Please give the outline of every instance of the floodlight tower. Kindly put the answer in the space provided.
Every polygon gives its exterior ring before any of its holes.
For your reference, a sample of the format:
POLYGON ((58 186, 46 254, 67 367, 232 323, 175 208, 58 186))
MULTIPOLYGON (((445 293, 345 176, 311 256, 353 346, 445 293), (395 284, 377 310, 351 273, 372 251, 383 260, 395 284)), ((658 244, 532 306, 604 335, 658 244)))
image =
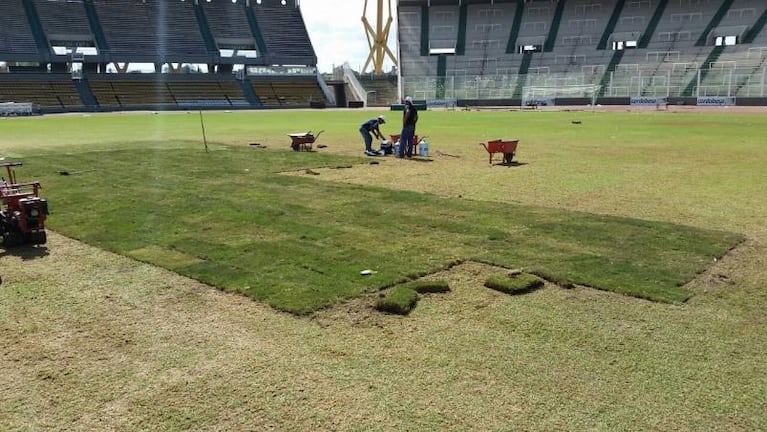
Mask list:
POLYGON ((363 68, 363 74, 372 62, 374 74, 379 75, 383 74, 383 64, 387 55, 393 62, 396 67, 397 63, 396 57, 388 47, 388 39, 391 26, 393 20, 392 13, 391 0, 388 3, 388 18, 385 27, 383 23, 383 0, 377 0, 376 23, 376 29, 374 30, 367 19, 368 0, 365 0, 362 21, 365 29, 370 51, 369 55, 363 68))

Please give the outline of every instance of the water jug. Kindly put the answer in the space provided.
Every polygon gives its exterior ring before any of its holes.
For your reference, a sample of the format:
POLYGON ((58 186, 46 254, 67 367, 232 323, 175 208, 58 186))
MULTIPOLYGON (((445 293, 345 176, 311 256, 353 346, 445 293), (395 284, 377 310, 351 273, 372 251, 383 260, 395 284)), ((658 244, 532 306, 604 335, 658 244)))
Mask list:
POLYGON ((420 142, 419 147, 419 155, 423 157, 428 157, 429 148, 428 146, 428 142, 424 139, 423 138, 420 142))

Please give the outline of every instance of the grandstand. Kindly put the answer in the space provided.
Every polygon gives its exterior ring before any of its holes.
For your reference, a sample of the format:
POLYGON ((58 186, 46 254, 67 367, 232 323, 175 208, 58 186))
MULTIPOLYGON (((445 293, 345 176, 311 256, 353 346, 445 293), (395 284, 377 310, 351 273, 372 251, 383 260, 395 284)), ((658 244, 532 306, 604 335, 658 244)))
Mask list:
POLYGON ((463 105, 524 105, 530 88, 547 89, 551 103, 564 104, 596 102, 606 104, 652 103, 664 102, 684 104, 767 104, 765 96, 767 57, 767 2, 752 0, 525 0, 399 0, 398 8, 401 85, 405 93, 426 101, 456 100, 463 105))
POLYGON ((316 69, 317 59, 297 0, 7 0, 0 3, 0 96, 0 103, 31 104, 43 112, 225 108, 230 109, 323 106, 333 98, 316 69))
MULTIPOLYGON (((767 3, 755 0, 400 0, 397 5, 399 61, 398 75, 377 76, 344 72, 342 79, 354 95, 340 99, 382 106, 398 102, 403 92, 437 106, 453 100, 460 105, 539 105, 538 95, 545 94, 545 104, 611 104, 650 103, 767 105, 767 3)), ((297 0, 5 0, 0 7, 0 102, 32 103, 44 112, 217 108, 291 108, 333 105, 336 97, 317 72, 317 58, 297 0)))
POLYGON ((377 76, 373 74, 362 74, 359 78, 360 83, 364 88, 366 92, 366 101, 369 106, 387 106, 396 103, 400 103, 401 99, 398 94, 397 75, 388 74, 377 76))

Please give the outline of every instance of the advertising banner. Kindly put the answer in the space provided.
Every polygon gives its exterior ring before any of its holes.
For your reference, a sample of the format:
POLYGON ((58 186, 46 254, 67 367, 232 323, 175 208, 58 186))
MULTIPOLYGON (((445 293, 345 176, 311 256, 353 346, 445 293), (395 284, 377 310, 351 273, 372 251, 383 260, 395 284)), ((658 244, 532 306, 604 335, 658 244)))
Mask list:
POLYGON ((523 101, 523 106, 528 107, 538 107, 551 106, 555 106, 555 102, 554 99, 548 98, 525 98, 523 101))
POLYGON ((432 99, 426 101, 426 104, 429 109, 434 108, 455 108, 457 103, 457 99, 432 99))
POLYGON ((666 105, 667 101, 666 97, 631 97, 630 101, 630 105, 635 106, 655 106, 666 105))
POLYGON ((706 96, 707 97, 697 97, 697 106, 735 106, 736 104, 735 97, 706 96))

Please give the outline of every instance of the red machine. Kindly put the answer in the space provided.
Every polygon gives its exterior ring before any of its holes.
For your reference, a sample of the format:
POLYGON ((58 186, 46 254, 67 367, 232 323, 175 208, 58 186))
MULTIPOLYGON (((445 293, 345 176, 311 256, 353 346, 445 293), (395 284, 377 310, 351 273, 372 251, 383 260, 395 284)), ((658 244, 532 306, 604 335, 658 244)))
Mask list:
POLYGON ((44 224, 48 211, 47 201, 39 197, 40 183, 36 181, 27 183, 17 183, 13 167, 21 166, 22 162, 2 162, 0 166, 6 168, 8 179, 0 179, 0 222, 0 235, 2 235, 2 244, 5 248, 28 244, 45 244, 47 239, 44 224))

